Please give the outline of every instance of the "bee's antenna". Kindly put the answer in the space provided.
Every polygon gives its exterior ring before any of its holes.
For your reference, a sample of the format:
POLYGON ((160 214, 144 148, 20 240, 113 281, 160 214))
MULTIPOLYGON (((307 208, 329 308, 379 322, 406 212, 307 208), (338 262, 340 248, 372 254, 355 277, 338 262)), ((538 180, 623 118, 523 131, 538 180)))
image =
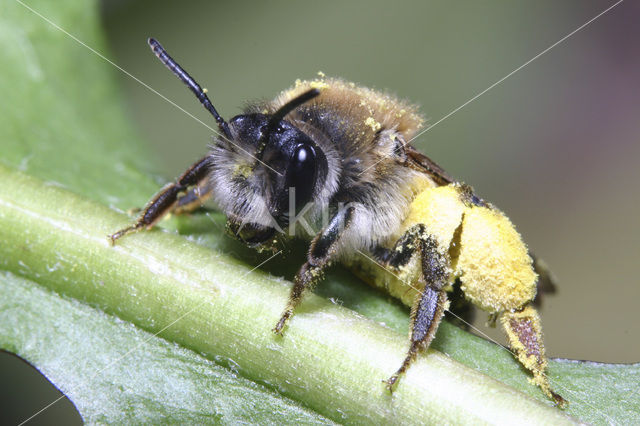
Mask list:
POLYGON ((285 104, 276 111, 271 117, 268 123, 268 127, 272 129, 288 114, 299 106, 318 96, 320 94, 320 90, 316 88, 313 88, 301 94, 295 98, 285 104))
POLYGON ((178 77, 182 81, 183 81, 196 96, 207 110, 212 114, 224 136, 230 140, 232 139, 228 124, 218 113, 211 102, 206 93, 196 81, 178 64, 154 38, 149 38, 148 43, 152 50, 162 63, 178 77))
POLYGON ((299 95, 282 106, 272 115, 267 124, 266 128, 263 132, 258 145, 258 149, 255 155, 256 159, 261 159, 264 148, 265 150, 268 135, 273 131, 281 120, 287 115, 299 106, 320 95, 320 90, 316 88, 313 88, 299 95))

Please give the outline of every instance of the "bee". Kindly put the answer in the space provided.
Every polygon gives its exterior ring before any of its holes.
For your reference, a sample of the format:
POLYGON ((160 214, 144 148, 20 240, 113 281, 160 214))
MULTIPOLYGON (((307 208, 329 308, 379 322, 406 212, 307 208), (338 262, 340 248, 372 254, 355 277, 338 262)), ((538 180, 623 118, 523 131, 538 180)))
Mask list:
POLYGON ((528 250, 510 220, 496 207, 476 195, 471 187, 458 181, 409 143, 425 122, 415 107, 390 95, 322 75, 311 81, 297 81, 273 100, 253 103, 227 123, 218 113, 204 90, 154 39, 147 42, 161 62, 188 86, 216 121, 220 131, 206 155, 164 188, 147 204, 136 223, 109 236, 112 242, 131 232, 150 228, 168 212, 188 212, 212 197, 227 217, 227 227, 235 237, 255 248, 273 248, 283 235, 309 238, 310 242, 307 259, 296 275, 287 305, 273 331, 281 335, 304 294, 320 282, 327 267, 336 261, 353 262, 358 253, 369 253, 376 261, 395 272, 398 279, 394 285, 412 288, 410 345, 405 360, 385 383, 390 391, 418 354, 430 346, 449 302, 448 293, 456 283, 469 301, 500 320, 516 358, 533 376, 531 380, 559 406, 567 402, 551 389, 546 373, 547 364, 539 315, 533 305, 537 279, 528 250))

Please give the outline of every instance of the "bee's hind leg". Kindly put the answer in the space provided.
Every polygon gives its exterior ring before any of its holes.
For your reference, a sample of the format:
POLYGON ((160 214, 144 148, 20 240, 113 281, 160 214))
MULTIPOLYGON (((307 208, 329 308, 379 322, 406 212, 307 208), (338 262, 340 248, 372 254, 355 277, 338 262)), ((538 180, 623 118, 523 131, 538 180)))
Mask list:
POLYGON ((135 224, 120 230, 109 236, 113 245, 117 239, 125 235, 135 232, 143 228, 150 229, 159 220, 168 213, 175 210, 182 213, 190 211, 198 207, 204 200, 210 196, 210 190, 207 182, 209 158, 205 157, 195 163, 180 176, 176 181, 165 186, 147 205, 142 212, 135 224), (194 188, 188 191, 190 187, 194 188))
POLYGON ((447 296, 444 289, 449 282, 449 260, 447 251, 440 250, 434 238, 427 233, 425 225, 416 225, 407 231, 397 243, 388 262, 391 266, 407 264, 416 250, 421 254, 422 274, 424 282, 424 289, 413 305, 411 313, 411 329, 410 346, 406 357, 398 370, 386 381, 387 387, 391 392, 399 376, 405 372, 420 351, 427 349, 434 337, 448 304, 447 296))
POLYGON ((549 380, 546 374, 548 362, 545 353, 545 349, 542 340, 542 332, 539 315, 535 309, 530 303, 521 308, 511 311, 506 311, 500 314, 500 321, 507 334, 511 348, 519 362, 534 375, 531 381, 540 387, 544 393, 556 403, 559 407, 565 407, 568 403, 563 397, 553 391, 550 386, 549 380))

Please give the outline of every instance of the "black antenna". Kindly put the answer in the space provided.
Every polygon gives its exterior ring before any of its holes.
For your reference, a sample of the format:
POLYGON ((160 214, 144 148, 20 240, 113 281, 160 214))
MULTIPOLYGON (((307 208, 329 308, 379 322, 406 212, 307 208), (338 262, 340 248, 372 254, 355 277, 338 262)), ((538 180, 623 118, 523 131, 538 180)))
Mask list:
POLYGON ((230 140, 232 139, 228 124, 218 113, 211 102, 206 93, 196 81, 178 64, 154 38, 149 38, 148 43, 154 53, 166 67, 170 70, 183 82, 184 82, 200 101, 205 108, 212 114, 224 136, 230 140))
POLYGON ((268 122, 264 131, 261 136, 255 156, 257 159, 261 159, 264 148, 265 150, 268 135, 273 131, 281 120, 287 115, 299 106, 320 95, 320 90, 316 88, 313 88, 299 95, 282 106, 272 115, 268 122))

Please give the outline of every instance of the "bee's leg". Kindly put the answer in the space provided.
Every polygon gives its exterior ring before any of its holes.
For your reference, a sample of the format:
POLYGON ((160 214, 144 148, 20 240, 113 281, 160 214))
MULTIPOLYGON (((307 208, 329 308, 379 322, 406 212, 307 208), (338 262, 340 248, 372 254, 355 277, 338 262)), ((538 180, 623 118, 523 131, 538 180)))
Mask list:
POLYGON ((515 353, 516 357, 525 368, 532 372, 533 376, 530 380, 541 388, 543 392, 559 406, 564 407, 568 402, 559 395, 551 390, 548 378, 546 375, 547 363, 544 346, 542 340, 542 333, 539 315, 533 306, 527 304, 524 308, 512 311, 506 311, 501 314, 500 319, 501 323, 507 334, 511 348, 515 353))
POLYGON ((301 301, 303 293, 306 289, 312 289, 321 278, 324 270, 329 264, 336 252, 337 248, 337 244, 344 230, 348 228, 352 220, 355 209, 352 207, 344 209, 340 209, 321 233, 315 236, 311 243, 308 255, 308 259, 298 272, 294 280, 294 285, 291 291, 288 304, 279 321, 273 330, 276 334, 281 334, 283 329, 294 310, 301 301))
POLYGON ((210 184, 210 180, 206 177, 197 185, 184 194, 178 197, 175 205, 170 212, 177 215, 190 213, 200 208, 212 195, 212 187, 210 184))
POLYGON ((449 258, 445 251, 439 249, 434 238, 426 233, 424 226, 417 225, 421 227, 414 231, 414 244, 419 248, 421 255, 423 276, 425 283, 424 290, 413 305, 411 315, 411 331, 410 346, 407 355, 399 369, 386 381, 387 387, 390 391, 400 375, 405 372, 415 358, 419 351, 427 349, 434 337, 448 304, 445 288, 449 279, 449 258))
POLYGON ((401 238, 397 241, 392 249, 388 249, 381 247, 377 247, 372 253, 375 258, 382 262, 385 266, 389 266, 395 269, 399 269, 409 263, 414 254, 419 250, 419 238, 424 232, 425 227, 421 223, 412 227, 405 232, 401 238))
MULTIPOLYGON (((384 266, 389 266, 398 269, 407 264, 416 251, 416 247, 414 243, 415 236, 413 233, 422 229, 422 225, 417 225, 415 230, 410 230, 404 234, 402 238, 395 244, 394 248, 390 249, 381 246, 377 246, 372 253, 373 257, 377 260, 384 266)), ((465 299, 459 280, 453 284, 453 291, 448 294, 448 298, 450 302, 449 310, 453 313, 455 317, 450 319, 455 325, 463 329, 468 330, 470 325, 475 319, 475 311, 472 304, 465 299)))
POLYGON ((208 174, 208 157, 204 157, 195 163, 188 169, 173 183, 166 185, 146 206, 136 223, 109 236, 113 245, 121 237, 127 234, 138 231, 142 228, 150 229, 154 224, 166 214, 170 212, 178 203, 179 196, 191 186, 197 185, 198 187, 204 184, 208 174))

